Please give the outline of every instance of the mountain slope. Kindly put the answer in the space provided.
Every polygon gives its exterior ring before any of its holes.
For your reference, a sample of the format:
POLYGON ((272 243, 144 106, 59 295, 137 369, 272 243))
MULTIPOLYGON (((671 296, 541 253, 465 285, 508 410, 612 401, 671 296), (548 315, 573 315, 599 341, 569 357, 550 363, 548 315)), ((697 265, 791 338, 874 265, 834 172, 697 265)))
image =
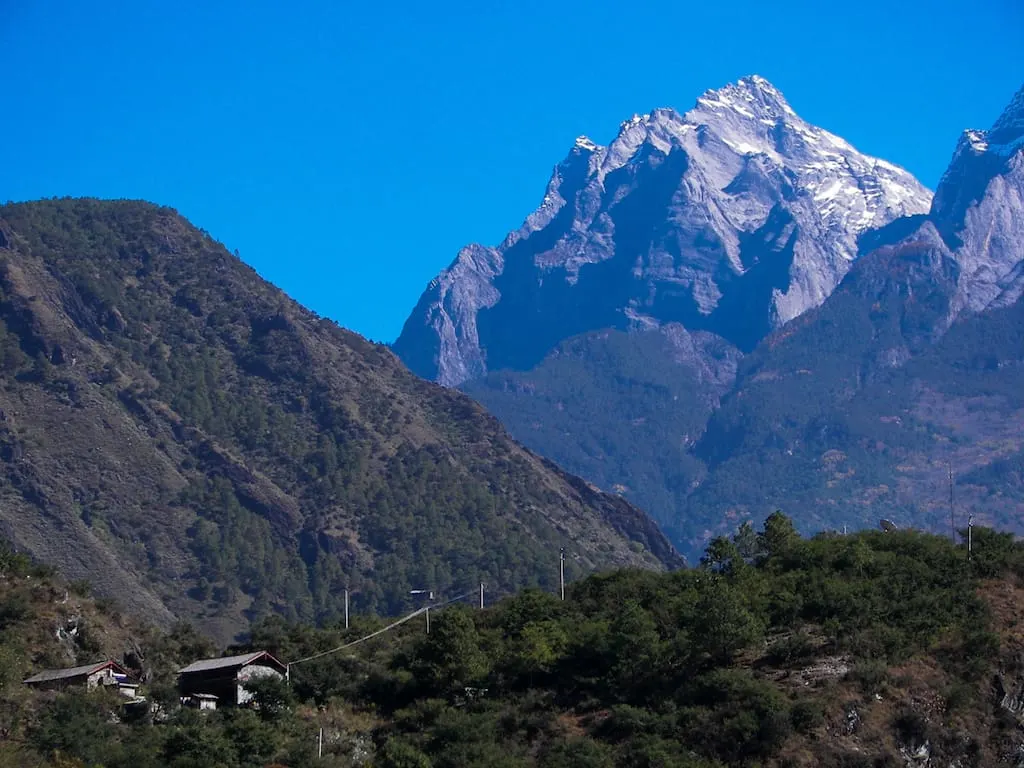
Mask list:
POLYGON ((951 466, 958 479, 954 513, 1023 532, 1024 502, 1017 473, 1024 453, 1024 279, 1024 88, 989 131, 966 131, 939 188, 929 215, 873 236, 879 247, 861 259, 825 304, 771 337, 741 364, 735 390, 725 398, 693 452, 707 463, 709 476, 684 507, 686 519, 704 521, 713 529, 724 530, 723 513, 756 515, 767 507, 786 505, 806 528, 870 524, 883 514, 912 525, 949 530, 948 472, 951 466))
POLYGON ((596 331, 566 340, 531 371, 498 371, 462 386, 464 391, 481 402, 523 442, 570 471, 636 502, 655 517, 671 539, 685 540, 690 534, 676 514, 704 473, 703 463, 690 453, 720 399, 731 388, 742 353, 720 337, 706 332, 690 333, 676 323, 660 327, 630 332, 614 330, 596 331))
POLYGON ((557 548, 568 546, 570 573, 611 565, 663 566, 679 560, 647 517, 617 497, 604 495, 516 445, 493 419, 467 397, 415 378, 386 348, 374 345, 297 305, 172 211, 143 203, 57 200, 0 207, 0 516, 6 537, 75 578, 90 578, 100 591, 165 622, 172 613, 189 616, 220 637, 232 636, 250 617, 275 610, 297 618, 320 618, 338 610, 343 587, 352 590, 357 610, 398 611, 414 586, 449 592, 485 581, 496 591, 557 580, 557 548))
POLYGON ((689 329, 711 331, 747 351, 769 332, 823 302, 856 257, 858 234, 903 216, 926 212, 932 195, 902 169, 861 154, 843 140, 800 119, 772 85, 756 75, 703 95, 686 115, 664 108, 625 122, 613 144, 602 148, 583 136, 555 171, 541 206, 497 248, 470 245, 426 290, 393 348, 417 374, 454 386, 499 369, 529 370, 563 339, 590 331, 677 322, 689 329))
MULTIPOLYGON (((683 317, 649 311, 665 288, 649 282, 651 301, 626 303, 624 326, 602 315, 612 329, 625 327, 630 336, 595 329, 563 341, 539 361, 489 372, 460 385, 501 418, 523 443, 647 508, 686 555, 699 553, 710 536, 780 507, 789 510, 805 531, 876 524, 879 517, 897 517, 901 523, 948 530, 949 464, 957 475, 956 512, 1023 532, 1019 473, 1023 460, 1020 363, 1024 354, 1018 329, 1024 288, 1024 96, 1019 92, 989 131, 966 130, 929 208, 905 204, 903 218, 891 218, 895 207, 881 208, 869 223, 865 210, 873 195, 820 194, 837 184, 807 174, 824 161, 805 155, 781 155, 794 186, 774 203, 760 230, 739 239, 768 249, 739 277, 730 272, 721 239, 705 238, 688 253, 691 266, 701 257, 721 268, 713 277, 721 295, 711 312, 683 317), (737 367, 718 368, 725 378, 705 375, 713 359, 704 354, 677 355, 650 341, 672 328, 677 319, 689 334, 712 333, 737 367), (801 262, 828 285, 832 275, 839 284, 819 306, 804 301, 796 314, 785 310, 801 262), (766 288, 754 276, 787 264, 789 288, 766 288), (772 225, 799 216, 796 225, 764 240, 772 225), (757 288, 749 294, 719 288, 746 281, 757 288), (836 253, 858 254, 833 271, 836 253), (630 354, 608 355, 609 339, 630 354), (601 403, 581 403, 580 392, 601 403)), ((740 146, 744 140, 770 158, 771 146, 756 145, 764 102, 744 83, 700 100, 738 115, 728 124, 707 122, 722 144, 740 146)), ((726 199, 735 223, 742 187, 732 179, 724 190, 706 184, 670 216, 655 212, 663 234, 691 215, 708 220, 709 200, 726 199)), ((649 274, 642 258, 633 272, 608 280, 605 297, 620 297, 634 276, 649 274)), ((554 335, 559 327, 553 302, 549 318, 543 304, 532 305, 554 335)), ((544 337, 528 326, 520 345, 544 337)), ((841 140, 818 139, 813 148, 836 147, 841 140)), ((575 323, 577 306, 566 300, 565 316, 575 323)), ((576 287, 588 271, 610 262, 582 265, 576 287)), ((644 155, 639 149, 630 162, 642 167, 644 155)), ((654 114, 624 129, 656 122, 654 114)), ((638 205, 637 214, 660 210, 638 205)))
POLYGON ((713 410, 732 384, 736 361, 771 331, 821 303, 872 240, 876 227, 898 231, 907 215, 927 212, 931 196, 912 177, 889 163, 860 154, 841 139, 800 119, 775 87, 757 76, 703 95, 686 115, 662 109, 624 123, 616 140, 607 149, 582 138, 555 173, 542 206, 496 250, 471 245, 428 289, 393 347, 416 372, 462 388, 499 417, 519 441, 606 489, 616 489, 650 513, 680 543, 709 533, 705 523, 691 525, 680 513, 694 488, 706 478, 706 466, 691 452, 713 410))

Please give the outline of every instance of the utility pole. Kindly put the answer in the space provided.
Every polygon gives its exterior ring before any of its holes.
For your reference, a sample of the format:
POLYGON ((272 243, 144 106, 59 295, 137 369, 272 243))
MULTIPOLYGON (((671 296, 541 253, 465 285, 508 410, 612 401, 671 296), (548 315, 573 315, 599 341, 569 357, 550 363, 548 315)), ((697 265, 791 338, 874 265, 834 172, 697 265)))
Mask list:
POLYGON ((954 544, 956 543, 956 533, 954 507, 954 478, 952 461, 949 465, 948 475, 949 479, 949 502, 951 521, 951 533, 954 544))
POLYGON ((344 591, 344 625, 346 630, 349 629, 349 590, 346 588, 344 591))
POLYGON ((424 612, 425 613, 426 627, 426 633, 429 634, 429 601, 434 601, 434 591, 426 589, 414 589, 409 591, 410 595, 425 595, 428 601, 427 605, 424 612))
POLYGON ((564 548, 560 548, 560 597, 563 602, 565 598, 564 562, 565 560, 564 548))
POLYGON ((482 581, 479 586, 479 606, 480 610, 484 610, 484 593, 485 587, 482 581))
POLYGON ((972 554, 972 538, 973 518, 973 514, 970 514, 968 520, 968 558, 970 561, 972 554))
POLYGON ((323 749, 323 729, 321 726, 319 730, 318 741, 318 759, 322 759, 323 749))

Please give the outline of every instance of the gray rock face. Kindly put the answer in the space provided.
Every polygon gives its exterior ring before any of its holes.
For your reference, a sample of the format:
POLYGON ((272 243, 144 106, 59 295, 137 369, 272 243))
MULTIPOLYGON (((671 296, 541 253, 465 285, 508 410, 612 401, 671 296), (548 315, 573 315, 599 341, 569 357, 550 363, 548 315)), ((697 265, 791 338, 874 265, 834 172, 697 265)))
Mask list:
MULTIPOLYGON (((927 277, 928 283, 950 293, 945 317, 931 330, 936 339, 961 315, 1010 306, 1019 300, 1024 292, 1024 124, 1024 91, 1023 87, 989 131, 967 130, 962 135, 950 164, 937 189, 930 212, 906 236, 894 238, 891 242, 898 253, 929 252, 936 271, 927 277), (951 268, 956 272, 950 276, 939 275, 951 268)), ((886 261, 867 258, 862 263, 866 269, 873 269, 890 282, 896 273, 886 261)))
POLYGON ((953 318, 963 312, 979 312, 989 308, 1010 306, 1020 298, 1024 289, 1024 136, 1024 87, 988 131, 968 130, 963 134, 949 168, 940 183, 929 218, 935 223, 960 267, 957 291, 953 304, 953 318))
MULTIPOLYGON (((904 170, 858 152, 842 139, 802 120, 768 81, 755 75, 701 96, 687 114, 661 108, 622 123, 617 138, 605 148, 582 136, 553 174, 540 207, 497 248, 469 245, 427 288, 393 348, 416 373, 453 386, 501 368, 525 369, 537 364, 560 340, 595 329, 648 327, 678 322, 691 331, 710 331, 747 350, 769 332, 823 302, 857 257, 857 235, 905 216, 928 212, 932 195, 904 170)), ((1014 131, 1012 119, 1001 131, 1014 131)))

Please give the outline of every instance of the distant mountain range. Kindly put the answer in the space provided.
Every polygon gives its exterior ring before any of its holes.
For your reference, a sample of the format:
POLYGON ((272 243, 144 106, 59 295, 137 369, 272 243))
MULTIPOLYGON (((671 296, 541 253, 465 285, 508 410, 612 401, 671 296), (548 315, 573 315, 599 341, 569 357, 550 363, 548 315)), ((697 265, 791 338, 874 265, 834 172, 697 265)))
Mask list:
POLYGON ((566 548, 568 575, 615 566, 666 568, 682 560, 646 515, 617 496, 602 493, 516 444, 495 419, 465 395, 415 378, 391 352, 303 309, 170 209, 129 201, 52 200, 0 206, 0 536, 156 622, 189 617, 218 639, 228 640, 254 617, 274 612, 305 621, 338 615, 347 588, 357 611, 397 612, 409 604, 411 588, 429 588, 444 596, 485 582, 494 596, 526 585, 557 586, 559 549, 566 548))
POLYGON ((782 506, 806 529, 874 524, 881 515, 948 530, 948 465, 952 462, 962 488, 959 503, 1021 531, 1021 444, 1016 379, 1024 352, 1017 329, 1024 274, 1023 95, 1019 93, 990 131, 966 131, 935 197, 897 166, 860 154, 843 140, 800 119, 775 87, 756 75, 703 95, 685 115, 663 109, 628 120, 607 149, 582 138, 556 170, 540 207, 496 249, 470 245, 427 289, 393 348, 414 371, 445 384, 460 386, 492 410, 524 444, 647 509, 686 553, 698 553, 709 536, 782 506))

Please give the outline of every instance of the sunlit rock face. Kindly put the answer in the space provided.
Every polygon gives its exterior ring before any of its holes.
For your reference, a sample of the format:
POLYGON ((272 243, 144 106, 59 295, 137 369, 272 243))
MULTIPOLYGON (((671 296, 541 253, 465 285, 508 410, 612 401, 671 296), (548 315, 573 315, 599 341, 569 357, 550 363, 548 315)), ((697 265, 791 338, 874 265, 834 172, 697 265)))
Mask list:
POLYGON ((842 139, 801 119, 772 84, 754 75, 701 96, 686 114, 663 108, 625 121, 608 147, 581 136, 553 174, 540 206, 498 248, 470 245, 427 288, 393 348, 417 374, 453 386, 502 368, 525 369, 537 364, 560 340, 594 329, 646 327, 677 323, 692 331, 712 331, 741 349, 750 349, 768 333, 824 301, 858 256, 858 236, 900 217, 929 212, 932 194, 903 169, 860 153, 842 139))

